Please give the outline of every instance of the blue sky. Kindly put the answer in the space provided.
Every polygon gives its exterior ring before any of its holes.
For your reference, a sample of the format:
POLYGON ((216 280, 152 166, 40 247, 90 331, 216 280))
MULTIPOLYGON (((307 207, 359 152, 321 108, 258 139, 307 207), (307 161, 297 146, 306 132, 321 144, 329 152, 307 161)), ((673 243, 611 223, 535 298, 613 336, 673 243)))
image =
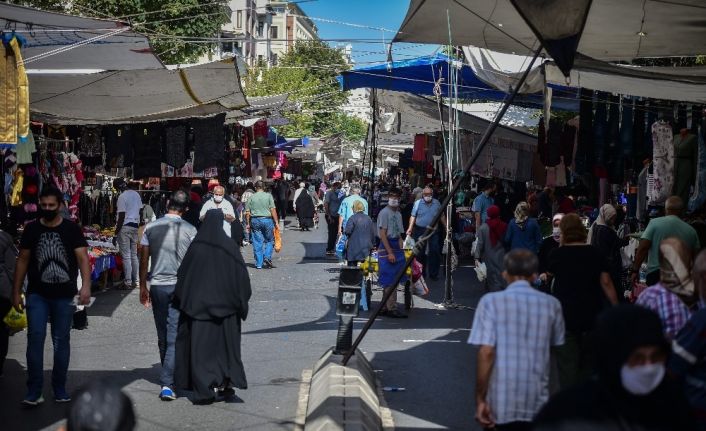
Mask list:
MULTIPOLYGON (((347 39, 351 42, 329 41, 332 46, 351 44, 353 48, 353 59, 359 67, 386 60, 385 43, 391 41, 405 16, 410 0, 316 0, 298 2, 300 7, 311 17, 373 27, 374 28, 362 28, 319 20, 314 20, 319 30, 319 36, 323 39, 347 39), (383 31, 378 28, 388 29, 393 31, 383 31), (363 39, 370 42, 358 42, 363 39)), ((438 48, 434 45, 402 44, 394 44, 393 49, 393 59, 400 60, 432 53, 438 48)))

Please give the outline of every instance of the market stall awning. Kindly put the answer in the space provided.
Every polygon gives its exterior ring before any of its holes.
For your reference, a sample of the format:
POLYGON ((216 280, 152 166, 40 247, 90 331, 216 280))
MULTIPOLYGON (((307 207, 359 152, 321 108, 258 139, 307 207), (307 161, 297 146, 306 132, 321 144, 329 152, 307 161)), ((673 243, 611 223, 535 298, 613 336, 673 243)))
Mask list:
MULTIPOLYGON (((338 78, 343 90, 351 90, 357 88, 372 88, 407 92, 415 94, 431 96, 435 95, 435 87, 443 97, 448 97, 452 90, 448 84, 449 80, 449 63, 459 71, 458 84, 458 97, 465 99, 473 99, 495 101, 503 101, 509 88, 499 89, 490 85, 482 80, 470 66, 458 61, 450 61, 449 57, 439 54, 426 56, 406 60, 360 68, 343 72, 338 78)), ((543 97, 540 90, 534 94, 526 94, 518 95, 514 101, 515 105, 539 108, 543 106, 543 97)), ((575 91, 562 92, 562 97, 553 104, 554 109, 578 110, 578 102, 575 91)))
MULTIPOLYGON (((432 133, 441 130, 441 121, 439 117, 438 105, 435 101, 425 97, 408 93, 382 90, 378 92, 378 104, 384 115, 389 113, 395 120, 389 125, 388 130, 380 129, 378 143, 399 149, 412 148, 415 134, 422 133, 432 133)), ((536 146, 537 142, 537 137, 524 132, 507 126, 500 125, 492 135, 495 137, 529 145, 536 146)), ((459 129, 467 130, 481 133, 485 131, 490 121, 467 113, 459 112, 459 129)), ((448 117, 448 107, 444 106, 441 111, 445 122, 448 117)))
MULTIPOLYGON (((568 80, 553 61, 548 61, 532 70, 523 88, 525 92, 541 92, 546 83, 552 86, 583 88, 640 97, 699 103, 706 103, 706 67, 644 67, 629 65, 618 65, 581 56, 577 56, 568 80)), ((464 47, 463 52, 467 63, 482 81, 494 88, 505 88, 518 80, 522 72, 510 72, 498 65, 498 59, 507 61, 508 56, 473 47, 464 47)), ((527 57, 515 56, 514 64, 521 64, 527 61, 527 57)))
POLYGON ((163 65, 153 52, 147 37, 132 30, 128 24, 118 21, 87 18, 51 12, 0 2, 0 28, 7 32, 14 31, 27 41, 22 51, 27 69, 38 69, 44 71, 67 71, 86 70, 99 71, 163 69, 163 65))
MULTIPOLYGON (((706 4, 701 0, 593 0, 585 27, 577 49, 579 53, 592 58, 604 60, 630 60, 636 58, 680 56, 694 56, 706 53, 706 4)), ((398 42, 449 44, 449 30, 452 45, 469 45, 506 53, 528 55, 537 45, 535 35, 509 0, 411 0, 406 16, 394 40, 398 42)), ((544 22, 548 25, 559 21, 561 17, 546 16, 544 22)))
POLYGON ((34 117, 54 120, 64 124, 110 124, 166 120, 211 115, 248 106, 240 84, 239 73, 232 59, 174 70, 160 69, 114 71, 91 74, 49 74, 39 73, 30 75, 30 107, 34 117))

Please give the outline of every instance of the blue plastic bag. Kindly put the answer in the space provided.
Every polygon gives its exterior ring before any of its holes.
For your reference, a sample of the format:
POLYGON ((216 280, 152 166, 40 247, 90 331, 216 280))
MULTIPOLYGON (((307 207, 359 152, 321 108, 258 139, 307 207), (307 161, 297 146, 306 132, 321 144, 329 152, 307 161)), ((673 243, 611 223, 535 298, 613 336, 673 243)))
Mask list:
POLYGON ((339 259, 343 259, 346 247, 347 237, 344 233, 339 238, 336 247, 335 251, 337 256, 339 259))

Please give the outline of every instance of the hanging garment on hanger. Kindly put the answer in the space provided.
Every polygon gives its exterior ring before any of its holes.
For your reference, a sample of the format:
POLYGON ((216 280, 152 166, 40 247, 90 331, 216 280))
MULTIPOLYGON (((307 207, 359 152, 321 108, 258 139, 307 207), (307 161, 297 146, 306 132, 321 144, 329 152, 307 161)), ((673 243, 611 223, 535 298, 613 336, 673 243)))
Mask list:
MULTIPOLYGON (((620 142, 622 154, 626 159, 632 156, 634 149, 634 123, 633 125, 634 117, 633 99, 624 98, 621 103, 622 109, 622 119, 620 127, 620 142)), ((632 168, 632 164, 630 159, 628 168, 632 168)))
POLYGON ((607 114, 607 108, 604 93, 597 92, 597 98, 593 124, 593 142, 594 166, 605 166, 606 160, 606 156, 605 151, 607 143, 607 133, 608 129, 607 114))
POLYGON ((610 96, 609 101, 610 102, 608 124, 608 146, 606 150, 606 154, 607 158, 606 163, 609 173, 609 182, 612 184, 618 184, 623 182, 624 171, 623 170, 623 161, 620 134, 620 100, 618 96, 610 96))
POLYGON ((144 125, 136 125, 132 127, 132 134, 135 147, 135 156, 133 172, 133 178, 138 179, 142 179, 150 177, 161 177, 161 138, 162 126, 152 123, 144 125))
POLYGON ((637 167, 642 166, 642 161, 648 157, 644 150, 645 128, 645 102, 636 99, 633 114, 633 131, 632 135, 633 139, 632 146, 632 154, 633 166, 637 167))
POLYGON ((661 120, 654 123, 651 128, 652 132, 654 146, 653 153, 654 176, 653 180, 654 182, 652 193, 649 197, 650 205, 659 205, 664 203, 671 193, 674 182, 674 175, 673 171, 674 163, 674 156, 673 135, 671 126, 666 122, 661 120))
POLYGON ((569 120, 564 126, 561 138, 560 150, 560 154, 564 164, 567 166, 572 166, 574 159, 574 154, 576 146, 576 142, 578 127, 578 119, 574 119, 577 121, 569 120))
POLYGON ((181 168, 186 161, 186 126, 182 124, 170 124, 165 129, 165 163, 175 168, 181 168))
POLYGON ((706 130, 702 124, 698 129, 698 156, 697 171, 694 191, 688 203, 688 211, 693 212, 701 208, 706 201, 706 141, 704 138, 704 134, 706 130))
POLYGON ((575 160, 575 171, 578 175, 582 175, 590 171, 590 168, 593 164, 594 157, 593 148, 593 90, 580 89, 579 121, 578 136, 575 160))
POLYGON ((681 129, 688 128, 687 113, 687 106, 684 104, 677 105, 677 109, 676 124, 675 131, 680 131, 681 129))
POLYGON ((78 147, 76 152, 80 155, 94 156, 103 154, 101 132, 101 126, 84 126, 82 129, 78 147))
POLYGON ((556 187, 557 185, 557 174, 556 172, 557 168, 555 167, 546 167, 546 178, 545 185, 548 187, 556 187))
POLYGON ((652 104, 648 107, 646 106, 647 115, 647 119, 646 123, 647 127, 645 134, 643 145, 644 153, 646 158, 653 159, 654 149, 651 128, 653 124, 657 121, 658 117, 654 103, 650 103, 652 104))
MULTIPOLYGON (((204 119, 197 119, 191 120, 191 125, 194 131, 194 143, 195 141, 193 167, 194 171, 199 172, 209 167, 218 166, 223 162, 225 153, 224 148, 224 136, 223 127, 225 120, 225 114, 220 114, 216 116, 204 119)), ((265 133, 265 143, 266 141, 266 131, 265 133)))
POLYGON ((427 136, 424 134, 417 134, 414 138, 414 143, 412 159, 414 161, 425 161, 426 154, 426 150, 427 136))
POLYGON ((649 172, 649 163, 641 171, 638 176, 638 188, 636 204, 636 212, 632 215, 638 220, 643 221, 645 217, 648 202, 647 195, 647 180, 649 172))
POLYGON ((562 141, 562 137, 564 126, 560 119, 552 118, 549 123, 549 127, 546 132, 547 136, 547 154, 545 164, 546 166, 551 167, 558 165, 560 160, 562 141))
POLYGON ((566 168, 563 157, 562 156, 560 162, 556 167, 556 186, 559 187, 566 187, 567 185, 566 168))
POLYGON ((697 176, 698 150, 699 152, 697 136, 687 132, 685 137, 678 133, 673 137, 674 149, 674 182, 672 194, 681 197, 683 202, 688 203, 690 191, 691 187, 695 184, 697 176))
POLYGON ((29 164, 33 163, 32 154, 36 152, 36 147, 33 133, 30 133, 27 139, 23 141, 18 141, 15 150, 16 150, 17 164, 29 164))
POLYGON ((125 126, 107 126, 102 129, 103 137, 105 141, 106 166, 110 168, 119 168, 131 166, 133 161, 133 148, 129 134, 129 129, 125 126))

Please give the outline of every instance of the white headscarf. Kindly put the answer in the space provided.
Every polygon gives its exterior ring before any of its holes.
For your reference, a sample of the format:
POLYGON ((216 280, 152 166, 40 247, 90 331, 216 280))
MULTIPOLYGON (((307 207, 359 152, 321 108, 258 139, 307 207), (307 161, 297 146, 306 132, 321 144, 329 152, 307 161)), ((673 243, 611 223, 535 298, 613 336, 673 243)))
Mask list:
POLYGON ((587 239, 587 244, 591 244, 591 240, 593 232, 593 227, 596 225, 608 226, 614 229, 613 224, 614 223, 608 224, 608 220, 614 220, 617 214, 617 212, 614 206, 610 204, 605 204, 599 209, 599 214, 593 225, 589 229, 587 239))

